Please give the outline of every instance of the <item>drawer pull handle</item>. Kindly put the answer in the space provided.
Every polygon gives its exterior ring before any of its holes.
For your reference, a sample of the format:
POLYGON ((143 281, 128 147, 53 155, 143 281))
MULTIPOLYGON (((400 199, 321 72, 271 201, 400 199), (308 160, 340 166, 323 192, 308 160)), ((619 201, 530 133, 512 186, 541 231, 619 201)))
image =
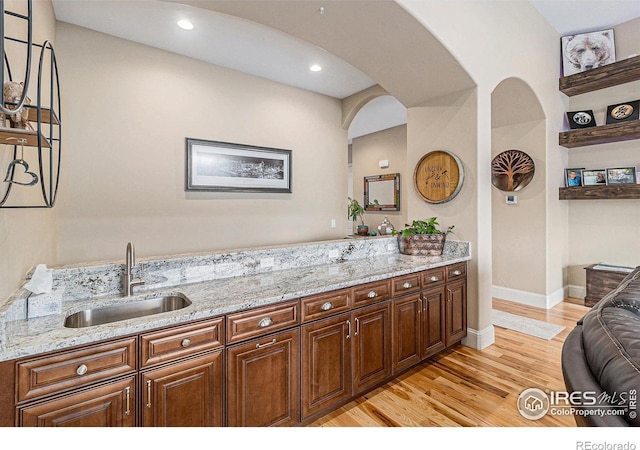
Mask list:
POLYGON ((126 387, 125 389, 126 401, 126 409, 124 413, 127 417, 130 413, 130 387, 126 387))
POLYGON ((438 276, 432 275, 434 276, 431 276, 430 280, 431 282, 435 282, 439 280, 438 276))
POLYGON ((378 294, 374 291, 370 291, 367 295, 368 298, 372 298, 371 299, 376 297, 377 295, 378 294))
POLYGON ((189 339, 186 338, 182 340, 181 345, 184 348, 186 348, 190 346, 191 342, 189 339))
POLYGON ((354 336, 358 336, 359 332, 359 319, 357 318, 355 318, 356 325, 356 329, 354 335, 354 336))
POLYGON ((455 270, 453 273, 454 276, 458 276, 461 275, 462 272, 459 270, 455 270))
POLYGON ((403 288, 408 289, 412 287, 412 284, 410 282, 406 282, 403 284, 403 288))
POLYGON ((271 318, 267 317, 268 318, 264 318, 259 321, 259 327, 263 328, 272 325, 274 322, 271 318))
POLYGON ((263 348, 274 344, 277 342, 275 338, 270 341, 270 342, 263 344, 256 344, 256 349, 263 348))
POLYGON ((324 311, 328 311, 332 309, 333 309, 333 304, 330 302, 325 302, 321 307, 322 310, 324 311))
POLYGON ((346 339, 350 339, 351 335, 351 325, 350 320, 347 320, 346 323, 348 327, 348 329, 346 339))
POLYGON ((152 382, 153 381, 149 380, 146 382, 147 386, 147 400, 146 407, 150 409, 151 407, 151 386, 152 382))
POLYGON ((77 375, 81 376, 86 374, 88 370, 88 368, 85 364, 81 364, 76 370, 77 375))

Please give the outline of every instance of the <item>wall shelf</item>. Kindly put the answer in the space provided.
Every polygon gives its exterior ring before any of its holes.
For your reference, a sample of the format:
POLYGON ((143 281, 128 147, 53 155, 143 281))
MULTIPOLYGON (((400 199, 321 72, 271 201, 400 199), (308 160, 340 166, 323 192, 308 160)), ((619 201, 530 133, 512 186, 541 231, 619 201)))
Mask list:
POLYGON ((640 185, 636 184, 619 184, 621 185, 587 186, 563 187, 559 188, 559 200, 605 200, 628 199, 640 199, 640 185))
POLYGON ((594 127, 570 130, 559 133, 559 145, 567 148, 571 148, 624 141, 640 139, 640 120, 632 120, 594 127))
POLYGON ((640 56, 636 56, 604 66, 564 77, 559 79, 559 90, 568 96, 573 96, 626 83, 638 80, 640 80, 640 56))

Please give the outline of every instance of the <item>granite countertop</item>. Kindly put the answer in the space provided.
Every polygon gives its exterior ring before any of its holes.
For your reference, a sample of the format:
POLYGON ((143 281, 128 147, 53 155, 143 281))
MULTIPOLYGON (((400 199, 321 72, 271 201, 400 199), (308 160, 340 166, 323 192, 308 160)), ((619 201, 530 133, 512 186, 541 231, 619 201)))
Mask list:
POLYGON ((128 298, 114 295, 86 300, 67 301, 62 303, 62 313, 22 320, 15 320, 2 323, 6 339, 5 345, 0 350, 0 361, 10 360, 138 333, 150 330, 223 315, 229 313, 370 282, 470 260, 469 256, 449 255, 422 257, 391 254, 364 259, 307 267, 295 268, 264 273, 181 285, 145 291, 128 298), (129 302, 171 293, 181 293, 193 303, 184 309, 101 325, 75 329, 63 327, 65 318, 72 313, 86 309, 108 306, 121 302, 129 302))

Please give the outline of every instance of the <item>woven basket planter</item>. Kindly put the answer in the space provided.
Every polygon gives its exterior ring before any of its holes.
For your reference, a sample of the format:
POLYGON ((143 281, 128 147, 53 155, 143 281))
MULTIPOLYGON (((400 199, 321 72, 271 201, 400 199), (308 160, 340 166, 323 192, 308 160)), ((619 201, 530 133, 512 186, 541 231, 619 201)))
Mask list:
POLYGON ((446 238, 446 233, 441 233, 439 234, 428 234, 405 236, 398 235, 399 252, 406 255, 423 256, 437 256, 442 254, 444 245, 446 238))

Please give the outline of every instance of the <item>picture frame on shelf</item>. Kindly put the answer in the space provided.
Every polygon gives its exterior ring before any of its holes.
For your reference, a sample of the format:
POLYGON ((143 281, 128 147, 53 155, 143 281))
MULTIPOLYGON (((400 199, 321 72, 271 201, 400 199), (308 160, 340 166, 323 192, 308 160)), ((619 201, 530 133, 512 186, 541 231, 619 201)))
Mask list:
POLYGON ((605 169, 586 169, 582 171, 582 186, 607 185, 607 174, 605 169))
POLYGON ((617 168, 607 168, 607 185, 618 184, 637 184, 637 175, 635 167, 621 167, 617 168))
POLYGON ((593 110, 582 110, 580 111, 571 111, 566 113, 570 128, 571 129, 576 129, 587 128, 596 126, 595 116, 594 115, 593 110))
POLYGON ((603 30, 566 36, 561 37, 561 45, 563 72, 563 76, 567 76, 582 72, 616 62, 614 31, 612 28, 603 30))
POLYGON ((568 187, 582 186, 582 172, 585 168, 566 168, 565 171, 565 186, 568 187))
POLYGON ((283 149, 271 148, 198 139, 186 138, 186 170, 185 191, 194 191, 257 192, 274 193, 292 193, 292 151, 283 149))
POLYGON ((640 100, 636 100, 607 106, 607 110, 606 119, 605 123, 610 124, 632 120, 638 120, 640 116, 640 100))

